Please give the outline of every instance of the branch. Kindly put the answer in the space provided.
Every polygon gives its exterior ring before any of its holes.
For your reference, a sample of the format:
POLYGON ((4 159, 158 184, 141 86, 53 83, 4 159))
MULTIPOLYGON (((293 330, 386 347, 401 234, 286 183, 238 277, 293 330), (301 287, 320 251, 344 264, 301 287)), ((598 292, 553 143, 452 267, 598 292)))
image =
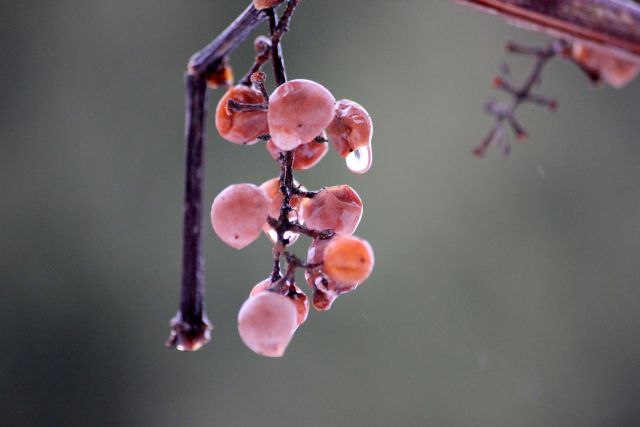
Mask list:
POLYGON ((186 160, 183 239, 182 285, 180 309, 171 322, 171 333, 165 345, 185 351, 196 351, 210 340, 211 325, 206 315, 204 299, 204 264, 202 250, 202 191, 204 172, 204 160, 203 155, 206 132, 206 122, 208 94, 206 83, 206 75, 216 71, 229 53, 239 46, 258 24, 266 18, 266 14, 255 9, 252 3, 229 27, 204 49, 190 57, 186 79, 186 121, 185 126, 186 160))
POLYGON ((547 33, 554 37, 568 39, 576 39, 615 49, 637 58, 640 54, 640 5, 631 1, 619 0, 455 0, 461 3, 478 7, 485 11, 498 14, 523 26, 547 33))

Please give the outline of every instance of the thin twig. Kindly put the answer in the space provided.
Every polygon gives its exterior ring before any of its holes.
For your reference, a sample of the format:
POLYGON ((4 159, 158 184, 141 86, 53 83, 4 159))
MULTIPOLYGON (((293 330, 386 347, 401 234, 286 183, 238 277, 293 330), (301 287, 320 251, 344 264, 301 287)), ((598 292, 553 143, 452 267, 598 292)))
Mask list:
POLYGON ((240 84, 247 86, 251 85, 251 78, 254 73, 259 72, 264 64, 270 59, 271 55, 271 40, 265 36, 258 36, 254 42, 254 47, 257 54, 255 58, 252 66, 242 79, 240 80, 240 84))
POLYGON ((503 149, 503 154, 508 155, 511 146, 504 140, 502 128, 505 121, 510 125, 517 139, 522 140, 528 137, 528 133, 515 117, 517 109, 524 103, 531 103, 545 107, 552 111, 557 110, 557 101, 531 92, 541 82, 542 72, 549 61, 560 53, 567 47, 567 43, 557 39, 544 48, 522 46, 509 41, 507 45, 507 51, 535 57, 535 62, 525 82, 519 87, 514 86, 510 79, 509 71, 507 65, 503 66, 502 75, 494 78, 493 83, 496 88, 503 91, 511 96, 511 101, 501 103, 490 100, 485 107, 488 114, 494 117, 494 125, 479 145, 475 147, 473 151, 476 156, 480 157, 484 156, 489 146, 493 143, 501 145, 503 149))

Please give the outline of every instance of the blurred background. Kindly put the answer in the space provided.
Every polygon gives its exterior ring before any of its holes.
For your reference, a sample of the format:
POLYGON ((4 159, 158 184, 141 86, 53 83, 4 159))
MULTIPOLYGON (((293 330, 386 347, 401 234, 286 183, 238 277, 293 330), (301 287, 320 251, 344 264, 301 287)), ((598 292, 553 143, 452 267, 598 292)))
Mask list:
MULTIPOLYGON (((325 84, 338 98, 352 98, 366 107, 374 119, 374 166, 367 175, 352 175, 333 151, 315 168, 296 175, 309 188, 348 183, 364 198, 365 214, 357 234, 372 242, 377 262, 373 276, 355 292, 340 298, 329 313, 312 312, 281 359, 260 358, 244 347, 236 331, 236 313, 253 285, 267 276, 271 266, 270 245, 265 237, 241 252, 226 247, 205 224, 207 307, 214 329, 212 342, 198 353, 184 354, 163 347, 179 298, 183 180, 184 71, 187 59, 224 29, 249 3, 229 0, 54 1, 48 2, 4 2, 0 8, 0 341, 0 415, 4 425, 233 426, 621 426, 640 425, 640 207, 639 80, 623 90, 592 90, 579 69, 558 59, 547 68, 541 92, 561 100, 556 115, 528 105, 518 115, 532 135, 505 159, 494 148, 484 160, 470 154, 492 123, 481 107, 494 94, 489 82, 505 58, 516 76, 524 76, 530 64, 527 58, 504 57, 506 39, 539 45, 547 40, 449 1, 303 1, 283 45, 290 78, 309 78, 325 84)), ((277 175, 277 167, 262 146, 241 147, 222 141, 211 125, 206 152, 206 206, 227 185, 238 182, 260 183, 277 175)), ((254 56, 249 42, 231 57, 237 75, 242 75, 254 56)), ((294 245, 298 254, 306 254, 306 238, 294 245)))

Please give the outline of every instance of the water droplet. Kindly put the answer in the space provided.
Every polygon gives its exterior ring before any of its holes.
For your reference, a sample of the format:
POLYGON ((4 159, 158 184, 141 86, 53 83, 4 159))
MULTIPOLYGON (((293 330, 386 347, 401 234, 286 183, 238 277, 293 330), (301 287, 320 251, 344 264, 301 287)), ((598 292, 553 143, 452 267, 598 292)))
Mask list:
POLYGON ((355 173, 363 173, 367 172, 370 168, 372 163, 372 151, 371 144, 368 145, 355 150, 345 157, 347 168, 351 171, 355 173))
MULTIPOLYGON (((265 227, 264 232, 273 243, 277 243, 277 234, 275 230, 270 227, 265 227)), ((300 234, 288 231, 284 233, 284 237, 285 239, 289 239, 289 244, 292 244, 297 241, 299 235, 300 234)))

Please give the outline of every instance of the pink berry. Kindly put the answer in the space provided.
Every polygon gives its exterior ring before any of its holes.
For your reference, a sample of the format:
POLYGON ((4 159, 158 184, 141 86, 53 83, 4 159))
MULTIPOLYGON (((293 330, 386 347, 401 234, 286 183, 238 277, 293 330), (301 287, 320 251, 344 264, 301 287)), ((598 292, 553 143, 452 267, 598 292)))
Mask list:
POLYGON ((250 104, 260 104, 266 101, 259 91, 250 87, 242 85, 238 85, 229 89, 220 100, 216 109, 215 122, 217 130, 224 139, 237 144, 250 145, 258 141, 258 136, 269 133, 266 111, 233 111, 228 108, 228 101, 231 99, 238 102, 250 104))
POLYGON ((319 192, 315 197, 305 200, 302 207, 301 217, 309 228, 320 230, 331 229, 337 234, 352 234, 357 227, 361 218, 363 210, 363 205, 361 200, 357 193, 348 185, 334 186, 328 187, 319 192))
POLYGON ((345 157, 350 153, 361 147, 365 147, 371 144, 372 134, 373 130, 371 118, 365 109, 360 105, 353 101, 344 99, 336 102, 335 112, 335 116, 327 129, 327 133, 332 144, 341 157, 345 157))
POLYGON ((254 352, 261 355, 271 357, 282 357, 297 327, 297 312, 295 304, 287 297, 274 292, 266 291, 247 299, 242 306, 238 315, 238 328, 241 339, 254 352))
POLYGON ((242 249, 257 239, 268 216, 269 200, 262 190, 253 184, 234 184, 224 189, 213 201, 211 212, 211 219, 214 231, 226 244, 237 249, 242 249))
MULTIPOLYGON (((307 296, 303 293, 301 289, 294 284, 289 284, 290 288, 286 290, 284 295, 292 301, 296 307, 297 319, 297 327, 299 327, 307 318, 309 310, 309 304, 307 296)), ((269 292, 269 289, 272 283, 271 278, 267 278, 254 286, 250 293, 250 297, 256 296, 264 292, 269 292)))
MULTIPOLYGON (((304 170, 309 169, 316 165, 326 154, 328 151, 328 147, 326 143, 321 143, 311 140, 311 141, 300 145, 294 150, 293 169, 296 170, 304 170)), ((277 160, 279 155, 283 152, 274 144, 272 140, 270 140, 266 143, 266 147, 272 157, 277 160)))
POLYGON ((324 87, 314 81, 300 79, 302 80, 292 80, 278 87, 270 96, 268 112, 268 123, 271 136, 275 145, 283 151, 290 151, 321 134, 324 129, 329 125, 334 116, 335 97, 324 87))

